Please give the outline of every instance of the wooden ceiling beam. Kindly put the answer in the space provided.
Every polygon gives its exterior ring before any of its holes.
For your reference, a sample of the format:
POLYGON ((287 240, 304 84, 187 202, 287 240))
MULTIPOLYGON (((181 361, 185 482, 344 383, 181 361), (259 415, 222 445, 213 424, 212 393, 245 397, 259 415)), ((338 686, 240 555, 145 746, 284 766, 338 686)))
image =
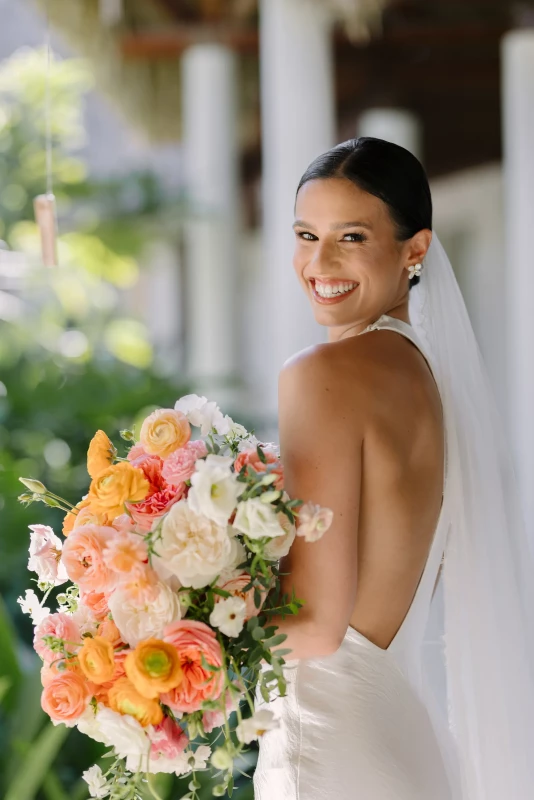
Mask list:
POLYGON ((161 31, 154 31, 142 33, 123 34, 120 39, 121 52, 126 59, 154 59, 175 58, 181 55, 183 51, 192 45, 207 42, 215 42, 224 44, 242 53, 258 53, 258 34, 256 30, 236 25, 195 25, 187 24, 161 31))

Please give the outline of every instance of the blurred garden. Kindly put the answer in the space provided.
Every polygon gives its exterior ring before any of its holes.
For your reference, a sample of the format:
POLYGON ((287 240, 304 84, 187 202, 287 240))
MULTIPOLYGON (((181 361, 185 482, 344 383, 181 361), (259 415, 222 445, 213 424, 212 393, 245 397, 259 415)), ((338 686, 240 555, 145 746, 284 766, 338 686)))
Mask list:
MULTIPOLYGON (((32 627, 16 600, 35 584, 27 568, 30 523, 48 524, 59 534, 64 512, 41 504, 26 506, 16 499, 25 491, 19 476, 38 478, 53 492, 76 504, 86 492, 90 482, 85 463, 87 445, 97 429, 105 430, 123 455, 119 430, 131 427, 156 406, 169 406, 189 388, 155 354, 146 325, 129 311, 123 297, 139 280, 144 249, 151 241, 164 239, 177 246, 183 198, 165 196, 155 176, 146 170, 107 181, 93 181, 77 153, 84 141, 83 101, 92 81, 86 63, 78 59, 55 59, 50 66, 49 99, 54 108, 50 129, 52 175, 60 222, 59 267, 47 270, 39 260, 39 236, 33 213, 33 198, 45 190, 47 165, 45 139, 46 51, 25 48, 0 64, 0 238, 3 248, 0 252, 0 526, 3 547, 0 568, 0 796, 6 800, 80 800, 88 796, 88 786, 79 776, 102 756, 102 746, 63 725, 53 726, 40 708, 40 662, 31 645, 32 627)), ((187 782, 162 775, 157 788, 162 798, 180 797, 187 789, 187 782)), ((243 778, 233 797, 253 797, 249 781, 243 778)))

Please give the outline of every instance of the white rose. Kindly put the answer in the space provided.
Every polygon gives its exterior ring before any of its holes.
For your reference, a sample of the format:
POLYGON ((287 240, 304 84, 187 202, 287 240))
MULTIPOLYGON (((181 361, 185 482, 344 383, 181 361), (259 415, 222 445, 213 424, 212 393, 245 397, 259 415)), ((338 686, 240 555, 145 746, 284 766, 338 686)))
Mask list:
POLYGON ((181 397, 175 404, 174 409, 180 411, 185 414, 191 424, 201 428, 201 435, 206 436, 215 428, 218 434, 225 434, 229 432, 230 428, 230 423, 223 415, 215 401, 208 401, 206 397, 193 394, 181 397))
POLYGON ((102 772, 101 768, 97 765, 94 765, 82 773, 82 778, 88 785, 89 793, 92 798, 104 798, 108 796, 109 792, 107 786, 107 782, 102 772))
POLYGON ((238 504, 236 516, 232 526, 252 539, 267 537, 271 538, 281 536, 285 533, 277 517, 277 512, 268 504, 262 502, 260 498, 252 498, 238 504))
POLYGON ((254 713, 251 717, 244 720, 236 726, 236 733, 237 737, 242 743, 247 744, 261 736, 267 731, 279 727, 280 723, 279 719, 275 717, 272 711, 265 709, 260 709, 254 713))
POLYGON ((187 500, 181 500, 173 505, 163 521, 161 538, 156 541, 155 546, 157 554, 153 559, 154 566, 157 570, 157 562, 161 560, 167 570, 178 576, 182 585, 194 588, 200 588, 210 583, 228 564, 233 554, 231 538, 226 526, 219 526, 205 516, 197 514, 190 508, 187 500))
POLYGON ((247 605, 243 598, 235 596, 225 598, 221 598, 215 604, 209 618, 210 625, 217 628, 224 634, 230 637, 237 637, 243 628, 246 615, 247 605))
POLYGON ((108 603, 113 619, 119 630, 122 638, 130 647, 134 647, 141 641, 151 637, 161 638, 165 627, 169 624, 181 618, 181 610, 178 596, 165 584, 159 583, 156 588, 156 597, 148 602, 136 602, 126 593, 117 588, 110 597, 108 603))
POLYGON ((31 532, 28 567, 30 571, 36 572, 40 581, 56 585, 60 585, 68 580, 66 569, 61 561, 62 543, 51 527, 39 524, 29 526, 31 532))
POLYGON ((283 512, 278 512, 278 519, 282 527, 285 531, 284 535, 273 538, 267 543, 264 549, 265 558, 269 560, 278 560, 287 555, 291 547, 296 536, 296 529, 283 512))
POLYGON ((229 518, 236 506, 237 498, 244 490, 243 484, 237 481, 236 475, 231 471, 232 457, 210 454, 204 459, 196 462, 196 471, 191 477, 191 488, 188 495, 188 501, 191 509, 198 514, 202 514, 220 525, 226 525, 229 518))

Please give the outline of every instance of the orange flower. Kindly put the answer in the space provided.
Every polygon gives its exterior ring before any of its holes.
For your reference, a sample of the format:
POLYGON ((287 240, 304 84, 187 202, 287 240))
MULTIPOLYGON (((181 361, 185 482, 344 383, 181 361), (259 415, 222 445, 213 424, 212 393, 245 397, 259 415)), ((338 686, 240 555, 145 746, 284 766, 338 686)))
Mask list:
POLYGON ((85 676, 91 681, 96 684, 102 684, 108 681, 113 677, 115 670, 113 646, 110 641, 100 636, 93 637, 85 637, 83 644, 78 653, 79 664, 85 676))
POLYGON ((158 698, 160 693, 169 691, 179 685, 182 680, 182 672, 179 655, 176 649, 173 645, 157 639, 152 638, 138 644, 134 651, 129 654, 125 662, 125 670, 128 677, 142 696, 149 698, 158 698))
POLYGON ((98 635, 109 642, 115 647, 123 644, 120 632, 114 621, 108 618, 105 618, 99 627, 98 631, 98 635))
POLYGON ((120 677, 109 690, 108 695, 109 707, 113 710, 124 715, 130 715, 137 719, 142 726, 157 725, 163 720, 163 711, 158 701, 154 699, 150 699, 141 695, 127 677, 120 677))
POLYGON ((144 420, 140 432, 140 442, 146 453, 158 456, 163 459, 167 458, 171 453, 188 443, 191 436, 191 427, 187 418, 182 412, 172 409, 157 409, 144 420))
POLYGON ((95 478, 98 474, 108 468, 112 463, 117 451, 105 432, 101 430, 98 430, 91 441, 87 453, 87 469, 91 478, 95 478))
POLYGON ((125 501, 136 502, 143 500, 150 491, 150 485, 143 472, 140 468, 133 467, 129 462, 120 462, 108 467, 92 480, 89 491, 89 499, 94 510, 99 513, 106 513, 112 520, 124 512, 124 505, 125 501))
POLYGON ((75 720, 82 714, 89 702, 91 696, 86 681, 74 672, 67 671, 51 681, 45 686, 41 696, 41 705, 44 711, 56 722, 68 723, 75 720))
POLYGON ((88 498, 86 498, 78 503, 75 508, 78 509, 78 513, 71 511, 66 514, 63 520, 63 526, 62 530, 65 537, 71 532, 75 525, 78 520, 80 510, 88 506, 90 502, 88 498))
POLYGON ((94 524, 103 526, 111 524, 111 520, 107 513, 98 512, 90 505, 88 500, 88 505, 81 509, 75 519, 73 528, 75 529, 87 525, 94 524))

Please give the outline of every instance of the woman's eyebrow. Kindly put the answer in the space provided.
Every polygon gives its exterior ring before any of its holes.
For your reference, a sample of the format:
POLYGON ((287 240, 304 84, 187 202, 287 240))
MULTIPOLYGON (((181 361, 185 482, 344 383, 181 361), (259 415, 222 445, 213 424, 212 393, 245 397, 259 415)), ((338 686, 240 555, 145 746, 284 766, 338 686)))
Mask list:
MULTIPOLYGON (((361 221, 352 221, 346 222, 335 223, 331 226, 331 230, 339 230, 352 227, 363 227, 372 230, 372 225, 369 223, 361 221)), ((308 223, 303 220, 295 220, 292 227, 301 227, 308 228, 312 230, 314 229, 314 226, 308 223)))

